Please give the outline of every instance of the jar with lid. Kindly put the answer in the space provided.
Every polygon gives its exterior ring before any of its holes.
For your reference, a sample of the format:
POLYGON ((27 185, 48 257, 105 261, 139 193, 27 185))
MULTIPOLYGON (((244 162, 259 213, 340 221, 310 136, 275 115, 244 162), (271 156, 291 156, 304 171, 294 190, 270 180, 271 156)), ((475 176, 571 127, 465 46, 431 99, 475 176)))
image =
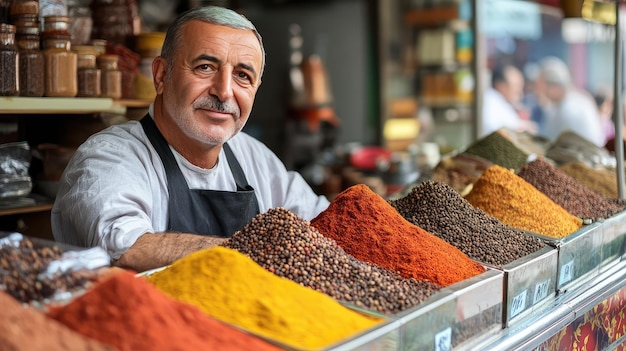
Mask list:
POLYGON ((37 97, 43 96, 44 92, 44 55, 40 48, 39 27, 22 27, 17 29, 16 40, 19 52, 19 70, 20 96, 37 97))
POLYGON ((77 52, 78 58, 77 68, 78 90, 77 97, 99 97, 101 94, 101 72, 96 65, 96 56, 97 52, 96 49, 91 46, 75 46, 73 50, 77 52))
POLYGON ((5 96, 15 96, 19 95, 19 75, 18 71, 19 65, 19 55, 17 46, 15 43, 15 26, 1 22, 0 27, 0 95, 5 96))
POLYGON ((55 34, 57 35, 48 35, 43 37, 44 48, 45 84, 45 96, 54 97, 74 97, 77 93, 77 53, 70 51, 71 43, 71 35, 55 34))
POLYGON ((101 71, 101 96, 117 99, 122 98, 122 73, 118 67, 119 56, 112 54, 99 55, 97 59, 99 67, 101 71))
POLYGON ((39 5, 40 5, 38 0, 12 0, 10 7, 10 17, 18 15, 30 14, 39 15, 39 5))
POLYGON ((49 35, 55 35, 59 34, 64 35, 70 35, 69 29, 70 25, 70 16, 65 16, 51 15, 43 17, 43 32, 49 35))

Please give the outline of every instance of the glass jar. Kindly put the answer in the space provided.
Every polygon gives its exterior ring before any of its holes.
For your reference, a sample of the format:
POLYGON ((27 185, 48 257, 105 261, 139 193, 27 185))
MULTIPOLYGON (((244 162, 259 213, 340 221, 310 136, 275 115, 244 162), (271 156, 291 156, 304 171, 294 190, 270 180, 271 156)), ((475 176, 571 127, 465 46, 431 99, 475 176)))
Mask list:
POLYGON ((40 48, 39 27, 23 27, 17 29, 16 40, 19 52, 19 70, 20 96, 37 97, 43 96, 44 92, 44 55, 40 48))
POLYGON ((122 73, 118 67, 119 55, 110 54, 99 55, 97 59, 99 67, 101 71, 101 96, 116 99, 122 98, 122 73))
POLYGON ((37 14, 22 14, 20 15, 12 15, 11 18, 11 24, 15 25, 17 29, 24 27, 40 27, 40 25, 39 18, 37 14))
POLYGON ((54 97, 74 97, 77 93, 77 53, 70 51, 71 43, 71 35, 50 35, 44 37, 45 79, 45 96, 54 97))
POLYGON ((94 48, 90 47, 83 47, 85 49, 77 50, 78 58, 78 69, 77 73, 78 85, 78 90, 77 97, 99 97, 101 94, 101 72, 96 65, 96 52, 94 48))
POLYGON ((19 95, 19 61, 19 55, 17 46, 15 43, 15 26, 1 22, 0 27, 0 96, 15 96, 19 95))
POLYGON ((45 16, 43 19, 43 31, 51 35, 60 34, 67 35, 69 34, 70 20, 70 16, 62 16, 52 15, 50 16, 45 16))
POLYGON ((30 14, 39 15, 39 0, 12 0, 10 7, 10 16, 12 17, 16 15, 30 14))

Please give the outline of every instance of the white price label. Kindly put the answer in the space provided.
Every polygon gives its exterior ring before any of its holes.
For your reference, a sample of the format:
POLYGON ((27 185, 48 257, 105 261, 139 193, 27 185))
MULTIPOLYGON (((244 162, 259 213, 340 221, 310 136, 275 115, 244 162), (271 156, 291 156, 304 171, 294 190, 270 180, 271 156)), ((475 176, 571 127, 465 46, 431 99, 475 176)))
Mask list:
POLYGON ((539 301, 545 298, 548 294, 548 290, 551 280, 549 279, 545 281, 540 283, 538 283, 535 287, 535 291, 534 295, 533 304, 535 304, 539 301))
POLYGON ((572 260, 567 263, 562 266, 561 265, 561 270, 559 276, 559 286, 561 286, 566 283, 572 280, 573 276, 574 266, 574 261, 572 260))
POLYGON ((435 335, 435 346, 434 350, 437 351, 450 351, 452 347, 451 344, 452 344, 451 337, 451 329, 452 328, 448 327, 435 335))
POLYGON ((524 290, 524 291, 514 297, 512 301, 511 306, 510 316, 511 318, 522 312, 526 307, 526 301, 528 293, 528 290, 524 290))

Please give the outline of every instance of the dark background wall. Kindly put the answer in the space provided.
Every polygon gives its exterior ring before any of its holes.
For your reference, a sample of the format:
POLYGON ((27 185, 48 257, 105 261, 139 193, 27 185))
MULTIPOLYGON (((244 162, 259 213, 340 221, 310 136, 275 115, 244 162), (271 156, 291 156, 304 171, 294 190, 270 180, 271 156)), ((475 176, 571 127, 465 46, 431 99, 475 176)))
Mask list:
POLYGON ((289 62, 288 29, 291 24, 301 25, 304 42, 302 52, 306 55, 315 54, 320 55, 329 77, 334 109, 341 122, 338 143, 355 142, 372 143, 376 136, 376 126, 371 125, 370 94, 374 87, 373 74, 370 69, 373 59, 370 55, 374 43, 370 33, 372 26, 368 9, 368 2, 364 0, 342 0, 340 1, 302 2, 277 6, 255 4, 242 3, 245 15, 255 24, 263 37, 267 53, 267 66, 247 130, 268 144, 273 149, 281 155, 284 127, 286 119, 289 95, 288 74, 289 62))

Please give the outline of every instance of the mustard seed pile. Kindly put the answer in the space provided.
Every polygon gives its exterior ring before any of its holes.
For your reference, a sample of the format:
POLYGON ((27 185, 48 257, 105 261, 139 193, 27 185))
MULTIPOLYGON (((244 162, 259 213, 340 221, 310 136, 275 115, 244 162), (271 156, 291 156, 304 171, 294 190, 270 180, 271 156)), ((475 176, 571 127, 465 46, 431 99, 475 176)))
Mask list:
POLYGON ((546 160, 539 158, 527 164, 520 168, 518 175, 546 195, 553 201, 561 206, 570 213, 584 219, 598 220, 607 218, 623 210, 624 206, 618 204, 588 188, 566 173, 546 161, 546 160))
POLYGON ((488 160, 495 164, 505 168, 517 170, 527 161, 528 155, 514 144, 513 142, 498 132, 496 131, 475 142, 466 149, 465 152, 488 160))
POLYGON ((573 233, 582 227, 582 220, 568 212, 530 184, 510 170, 504 168, 497 165, 493 165, 483 172, 481 176, 474 184, 471 192, 464 197, 469 203, 510 226, 554 238, 562 238, 573 233))
POLYGON ((349 255, 333 240, 324 236, 306 221, 295 214, 283 208, 274 208, 258 215, 246 226, 222 245, 247 255, 261 266, 279 276, 286 278, 323 293, 335 299, 384 314, 394 314, 419 304, 441 288, 436 285, 411 279, 404 279, 395 273, 378 266, 361 261, 349 255))
POLYGON ((434 234, 462 251, 473 259, 488 264, 499 267, 539 250, 545 246, 541 240, 503 223, 467 202, 456 190, 449 185, 439 181, 428 180, 413 188, 407 196, 389 202, 408 221, 434 234))

